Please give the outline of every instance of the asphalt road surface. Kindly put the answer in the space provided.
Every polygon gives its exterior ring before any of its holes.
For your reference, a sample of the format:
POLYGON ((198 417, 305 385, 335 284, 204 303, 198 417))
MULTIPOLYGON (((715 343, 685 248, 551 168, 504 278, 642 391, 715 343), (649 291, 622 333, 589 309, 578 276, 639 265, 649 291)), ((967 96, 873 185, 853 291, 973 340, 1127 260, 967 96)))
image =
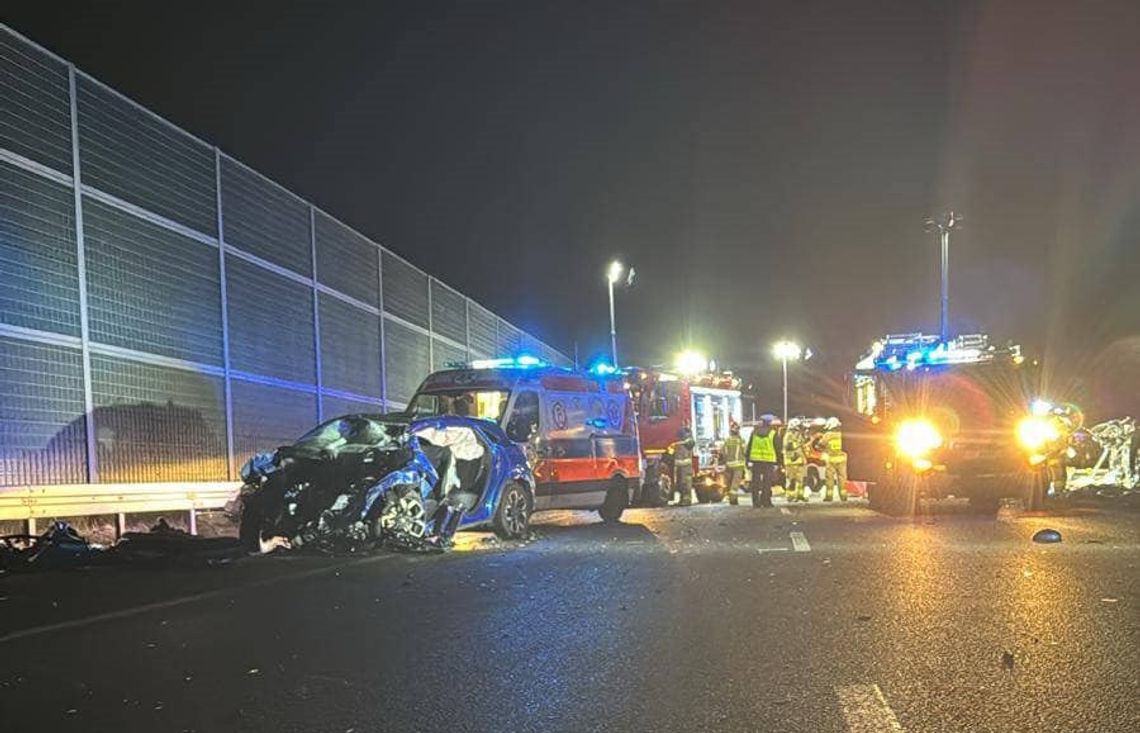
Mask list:
POLYGON ((537 539, 525 544, 499 544, 484 534, 466 533, 458 550, 442 556, 378 555, 366 558, 267 557, 210 570, 96 569, 0 579, 0 727, 5 730, 98 731, 755 731, 1140 731, 1140 515, 1103 508, 1055 508, 1036 516, 975 516, 948 505, 912 522, 882 517, 859 503, 753 509, 746 505, 629 511, 621 525, 605 526, 586 513, 551 513, 536 523, 537 539), (1032 533, 1047 525, 1063 532, 1060 545, 1033 544, 1032 533))

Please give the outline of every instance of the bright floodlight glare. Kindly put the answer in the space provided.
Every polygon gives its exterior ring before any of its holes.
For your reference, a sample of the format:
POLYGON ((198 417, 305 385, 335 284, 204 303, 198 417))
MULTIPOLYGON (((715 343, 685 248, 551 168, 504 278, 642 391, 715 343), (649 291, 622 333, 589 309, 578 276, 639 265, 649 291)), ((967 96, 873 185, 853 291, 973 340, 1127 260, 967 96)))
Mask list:
POLYGON ((931 422, 921 419, 911 419, 901 423, 896 434, 896 446, 901 453, 913 459, 923 458, 929 453, 942 445, 942 438, 938 430, 931 422))
POLYGON ((1017 430, 1019 441, 1023 447, 1031 451, 1039 450, 1047 444, 1059 439, 1060 435, 1058 428, 1055 423, 1047 418, 1034 415, 1024 418, 1019 424, 1017 430))
POLYGON ((684 375, 695 375, 704 372, 708 363, 703 354, 695 351, 688 350, 677 355, 675 362, 675 367, 677 371, 684 375))
POLYGON ((616 283, 622 278, 623 266, 619 261, 613 261, 608 268, 607 277, 610 283, 616 283))
POLYGON ((802 353, 801 347, 796 343, 789 341, 779 341, 773 345, 773 353, 776 359, 792 361, 797 360, 801 357, 802 353))

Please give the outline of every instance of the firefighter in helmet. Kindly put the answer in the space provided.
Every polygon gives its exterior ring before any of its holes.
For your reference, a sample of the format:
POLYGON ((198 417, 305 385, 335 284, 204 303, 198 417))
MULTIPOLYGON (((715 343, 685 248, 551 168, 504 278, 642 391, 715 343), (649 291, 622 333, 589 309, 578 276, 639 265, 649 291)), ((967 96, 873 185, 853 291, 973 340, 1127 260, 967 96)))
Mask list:
POLYGON ((847 477, 847 455, 843 449, 841 427, 840 421, 834 416, 825 421, 823 433, 817 437, 817 445, 822 453, 825 464, 825 472, 824 476, 825 492, 824 501, 833 501, 833 493, 837 490, 840 501, 847 501, 846 481, 847 477))
POLYGON ((797 420, 790 420, 783 439, 783 462, 785 477, 785 497, 788 502, 807 501, 804 492, 804 482, 806 475, 806 436, 802 423, 797 420))
POLYGON ((676 506, 689 506, 692 502, 692 490, 694 443, 690 429, 685 427, 678 431, 678 439, 669 446, 668 451, 672 458, 675 490, 680 493, 676 506))
POLYGON ((740 434, 740 425, 733 420, 730 424, 730 434, 723 442, 721 456, 725 466, 726 493, 730 504, 734 506, 738 504, 738 490, 743 478, 745 463, 745 446, 740 434))
POLYGON ((750 491, 754 508, 772 507, 771 494, 779 459, 780 446, 777 440, 777 431, 774 425, 776 418, 771 415, 764 415, 751 434, 745 451, 746 461, 751 470, 750 491))

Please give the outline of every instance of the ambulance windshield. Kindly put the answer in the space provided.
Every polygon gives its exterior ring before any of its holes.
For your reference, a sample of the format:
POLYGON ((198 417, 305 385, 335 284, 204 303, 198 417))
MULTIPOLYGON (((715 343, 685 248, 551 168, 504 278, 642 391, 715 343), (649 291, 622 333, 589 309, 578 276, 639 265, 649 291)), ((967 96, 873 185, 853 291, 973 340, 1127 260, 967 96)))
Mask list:
POLYGON ((408 413, 415 416, 429 416, 452 415, 478 418, 501 424, 510 393, 506 390, 448 390, 417 394, 408 406, 408 413))

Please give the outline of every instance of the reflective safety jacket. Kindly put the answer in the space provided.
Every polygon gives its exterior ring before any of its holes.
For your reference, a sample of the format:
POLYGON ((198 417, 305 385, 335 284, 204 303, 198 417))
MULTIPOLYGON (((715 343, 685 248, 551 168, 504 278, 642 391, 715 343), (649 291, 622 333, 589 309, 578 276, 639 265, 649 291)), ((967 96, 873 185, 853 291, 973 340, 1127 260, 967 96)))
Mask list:
POLYGON ((689 440, 677 441, 669 445, 669 453, 672 454, 675 467, 687 466, 691 467, 692 463, 694 448, 694 441, 689 440))
POLYGON ((743 467, 745 463, 744 441, 739 435, 730 435, 724 441, 722 448, 722 453, 726 467, 735 468, 743 467))
POLYGON ((796 430, 789 430, 785 433, 783 445, 783 462, 785 466, 791 466, 802 465, 806 463, 806 456, 803 437, 796 430))
POLYGON ((770 429, 766 435, 761 435, 758 431, 754 431, 750 437, 748 451, 748 460, 755 463, 777 463, 777 456, 775 438, 776 434, 775 430, 770 429))
POLYGON ((820 436, 818 444, 828 462, 840 462, 846 459, 847 455, 843 450, 842 441, 842 433, 838 430, 828 430, 820 436))

